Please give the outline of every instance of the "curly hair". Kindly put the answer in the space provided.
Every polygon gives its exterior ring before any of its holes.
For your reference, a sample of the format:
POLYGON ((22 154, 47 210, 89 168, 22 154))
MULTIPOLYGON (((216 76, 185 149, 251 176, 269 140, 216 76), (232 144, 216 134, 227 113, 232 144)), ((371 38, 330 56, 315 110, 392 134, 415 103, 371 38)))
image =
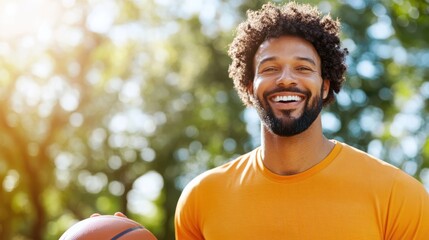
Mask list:
POLYGON ((246 106, 252 106, 249 90, 252 85, 254 77, 254 67, 253 65, 254 57, 260 45, 265 41, 272 38, 277 38, 286 35, 292 35, 301 37, 311 43, 315 48, 321 60, 322 79, 329 79, 330 83, 330 87, 328 95, 324 100, 323 105, 327 105, 335 100, 334 92, 339 92, 345 80, 345 73, 347 69, 345 62, 345 58, 348 53, 346 48, 341 48, 339 36, 340 24, 338 20, 334 20, 328 15, 323 16, 317 9, 307 4, 299 4, 294 2, 290 2, 282 6, 275 5, 271 3, 263 5, 262 9, 258 11, 247 11, 247 20, 241 23, 237 28, 237 33, 229 48, 228 53, 232 59, 232 63, 229 67, 229 76, 233 79, 234 85, 240 98, 246 106))

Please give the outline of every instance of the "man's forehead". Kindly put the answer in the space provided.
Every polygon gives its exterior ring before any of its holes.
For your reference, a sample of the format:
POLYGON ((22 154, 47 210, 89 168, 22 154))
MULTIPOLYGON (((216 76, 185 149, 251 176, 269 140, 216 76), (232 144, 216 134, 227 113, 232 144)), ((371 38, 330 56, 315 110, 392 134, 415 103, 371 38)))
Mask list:
POLYGON ((286 58, 294 58, 298 60, 308 60, 316 65, 320 62, 320 58, 316 50, 312 44, 306 40, 302 38, 294 36, 283 36, 278 38, 271 38, 263 42, 259 47, 254 57, 255 63, 262 61, 268 58, 273 59, 286 58))

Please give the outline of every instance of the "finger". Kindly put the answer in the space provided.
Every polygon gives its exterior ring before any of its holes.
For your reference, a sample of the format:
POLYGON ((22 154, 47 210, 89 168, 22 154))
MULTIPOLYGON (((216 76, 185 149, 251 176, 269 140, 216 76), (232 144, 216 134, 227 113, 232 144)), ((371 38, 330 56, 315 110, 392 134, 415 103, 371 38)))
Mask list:
POLYGON ((127 216, 121 212, 117 212, 113 215, 115 216, 124 217, 126 218, 127 216))

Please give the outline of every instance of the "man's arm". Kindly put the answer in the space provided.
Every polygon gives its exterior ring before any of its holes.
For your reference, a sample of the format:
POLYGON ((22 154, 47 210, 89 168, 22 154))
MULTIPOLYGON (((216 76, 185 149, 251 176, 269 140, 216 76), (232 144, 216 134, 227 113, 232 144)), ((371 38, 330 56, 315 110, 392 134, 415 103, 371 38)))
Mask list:
POLYGON ((183 191, 180 197, 176 208, 175 217, 175 232, 176 240, 205 240, 199 227, 198 206, 197 191, 195 182, 195 179, 189 183, 183 191))
POLYGON ((393 240, 400 239, 425 240, 429 239, 429 194, 420 182, 402 172, 396 175, 396 181, 392 189, 389 205, 389 210, 385 235, 385 239, 393 240))

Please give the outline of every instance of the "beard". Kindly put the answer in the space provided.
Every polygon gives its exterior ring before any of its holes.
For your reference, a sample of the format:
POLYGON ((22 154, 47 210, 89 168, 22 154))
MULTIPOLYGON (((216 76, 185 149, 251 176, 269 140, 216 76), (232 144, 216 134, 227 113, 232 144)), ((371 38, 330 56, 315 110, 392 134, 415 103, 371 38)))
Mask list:
POLYGON ((279 136, 286 137, 294 136, 303 132, 308 129, 319 115, 323 107, 323 100, 322 96, 323 86, 322 84, 321 92, 313 97, 310 92, 300 90, 297 88, 277 88, 264 94, 262 100, 258 97, 256 97, 255 107, 261 119, 262 123, 266 125, 271 132, 279 136), (295 92, 304 94, 306 97, 302 114, 298 117, 293 117, 292 114, 293 110, 281 110, 281 117, 276 117, 271 107, 268 103, 267 96, 277 92, 284 92, 282 91, 295 92))

